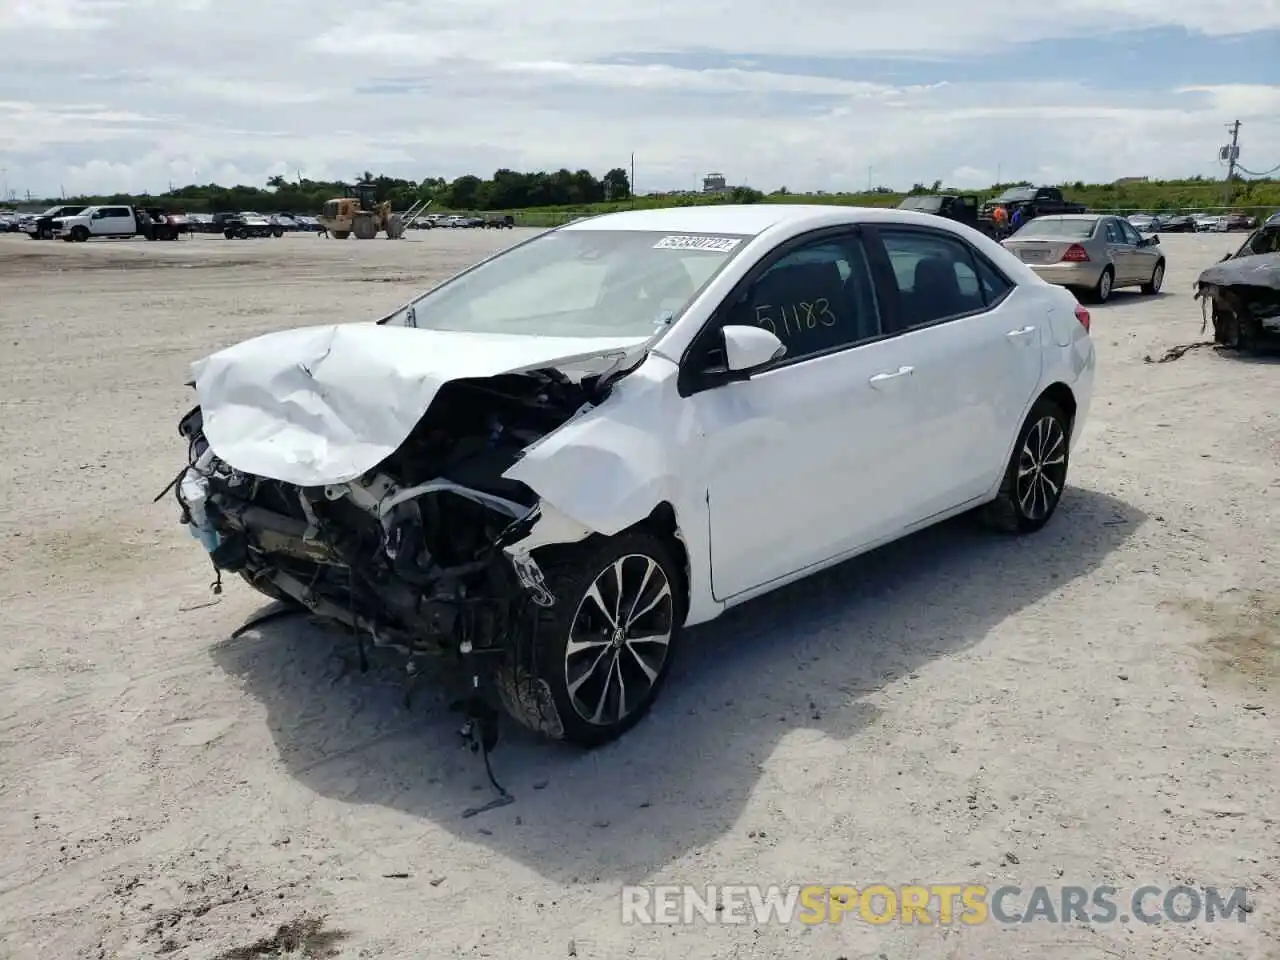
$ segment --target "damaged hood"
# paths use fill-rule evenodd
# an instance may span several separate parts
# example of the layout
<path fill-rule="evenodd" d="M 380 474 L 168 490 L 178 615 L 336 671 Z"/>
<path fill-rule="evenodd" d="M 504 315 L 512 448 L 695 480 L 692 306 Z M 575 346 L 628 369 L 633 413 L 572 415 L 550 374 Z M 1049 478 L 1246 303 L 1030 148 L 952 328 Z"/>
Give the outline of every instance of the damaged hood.
<path fill-rule="evenodd" d="M 344 483 L 369 471 L 402 446 L 443 385 L 451 381 L 554 368 L 575 379 L 613 369 L 644 352 L 651 338 L 564 338 L 443 331 L 365 323 L 300 328 L 268 334 L 222 350 L 192 365 L 192 375 L 202 412 L 205 437 L 216 455 L 238 471 L 303 486 Z"/>
<path fill-rule="evenodd" d="M 1202 286 L 1209 285 L 1220 287 L 1235 286 L 1239 285 L 1266 288 L 1280 292 L 1280 254 L 1261 254 L 1242 257 L 1218 263 L 1202 272 L 1198 279 L 1198 284 Z"/>

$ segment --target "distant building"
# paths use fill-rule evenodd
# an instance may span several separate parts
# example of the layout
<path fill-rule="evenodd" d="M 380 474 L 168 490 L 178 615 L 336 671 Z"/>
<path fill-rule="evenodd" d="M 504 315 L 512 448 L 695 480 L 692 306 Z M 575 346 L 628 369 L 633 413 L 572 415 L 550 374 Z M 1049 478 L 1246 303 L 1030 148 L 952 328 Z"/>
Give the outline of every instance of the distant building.
<path fill-rule="evenodd" d="M 1123 177 L 1114 181 L 1114 185 L 1119 186 L 1130 184 L 1143 183 L 1149 182 L 1149 176 L 1134 176 L 1132 177 Z"/>
<path fill-rule="evenodd" d="M 727 184 L 725 176 L 722 173 L 715 172 L 707 174 L 703 179 L 703 194 L 709 194 L 722 193 L 727 192 L 731 189 Z"/>

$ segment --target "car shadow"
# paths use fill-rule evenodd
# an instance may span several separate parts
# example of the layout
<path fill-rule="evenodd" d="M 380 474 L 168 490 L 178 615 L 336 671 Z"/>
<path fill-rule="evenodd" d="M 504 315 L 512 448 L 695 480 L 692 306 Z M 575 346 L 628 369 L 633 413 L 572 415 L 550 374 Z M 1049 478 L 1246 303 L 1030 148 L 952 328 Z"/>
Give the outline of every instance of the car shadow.
<path fill-rule="evenodd" d="M 514 732 L 509 722 L 491 759 L 495 776 L 515 798 L 511 806 L 470 816 L 463 813 L 494 798 L 480 759 L 459 748 L 460 717 L 446 708 L 455 683 L 433 679 L 407 709 L 401 694 L 402 661 L 380 657 L 368 674 L 348 673 L 335 683 L 335 655 L 353 648 L 351 636 L 316 627 L 300 617 L 281 619 L 214 646 L 212 658 L 266 708 L 268 724 L 286 771 L 324 797 L 354 804 L 377 805 L 425 819 L 559 882 L 644 876 L 727 833 L 738 821 L 769 757 L 782 739 L 803 730 L 843 742 L 878 720 L 872 695 L 926 665 L 977 644 L 998 624 L 1096 567 L 1136 530 L 1146 515 L 1133 506 L 1096 490 L 1069 488 L 1053 521 L 1038 534 L 1016 539 L 988 533 L 966 516 L 936 526 L 731 611 L 712 623 L 689 631 L 662 696 L 647 719 L 615 743 L 588 753 Z M 869 769 L 866 790 L 889 789 L 883 774 Z"/>

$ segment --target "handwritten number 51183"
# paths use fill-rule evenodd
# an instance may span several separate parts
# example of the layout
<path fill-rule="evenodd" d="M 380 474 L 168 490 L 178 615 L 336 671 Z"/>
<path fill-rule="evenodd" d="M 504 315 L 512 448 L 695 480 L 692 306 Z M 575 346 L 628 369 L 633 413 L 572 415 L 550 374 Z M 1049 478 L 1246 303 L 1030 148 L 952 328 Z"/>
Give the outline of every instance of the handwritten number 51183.
<path fill-rule="evenodd" d="M 801 302 L 777 307 L 779 316 L 776 320 L 771 313 L 773 306 L 767 304 L 755 306 L 756 324 L 767 329 L 775 335 L 784 337 L 820 327 L 834 327 L 838 322 L 838 318 L 831 309 L 829 301 L 824 298 L 819 298 L 813 302 Z M 779 320 L 783 329 L 779 331 Z"/>

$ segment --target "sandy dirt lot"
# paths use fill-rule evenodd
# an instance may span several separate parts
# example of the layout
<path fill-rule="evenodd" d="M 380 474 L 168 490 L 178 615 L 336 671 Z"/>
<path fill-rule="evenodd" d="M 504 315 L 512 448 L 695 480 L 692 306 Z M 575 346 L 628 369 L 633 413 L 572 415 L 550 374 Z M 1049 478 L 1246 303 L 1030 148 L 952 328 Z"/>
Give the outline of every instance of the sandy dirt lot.
<path fill-rule="evenodd" d="M 1280 555 L 1275 550 L 1280 493 L 1280 365 L 1197 349 L 1167 364 L 1143 359 L 1203 338 L 1191 280 L 1239 238 L 1166 236 L 1170 275 L 1159 298 L 1125 291 L 1092 312 L 1101 361 L 1094 408 L 1059 515 L 1040 535 L 1011 542 L 954 521 L 761 601 L 694 633 L 654 714 L 620 742 L 588 755 L 508 734 L 493 761 L 515 804 L 470 818 L 463 811 L 491 797 L 480 762 L 460 747 L 444 684 L 427 684 L 406 709 L 398 661 L 386 657 L 368 675 L 341 671 L 351 640 L 293 620 L 227 639 L 264 601 L 237 580 L 212 598 L 210 566 L 169 500 L 151 502 L 185 460 L 175 421 L 192 403 L 187 364 L 221 346 L 288 325 L 377 318 L 427 283 L 527 234 L 437 231 L 397 243 L 286 239 L 68 245 L 0 237 L 0 911 L 0 955 L 13 960 L 158 957 L 241 960 L 277 955 L 408 958 L 962 958 L 1280 958 Z M 1248 886 L 1253 892 L 1245 922 L 922 927 L 893 924 L 622 926 L 622 883 L 1113 885 L 1121 902 L 1140 885 Z"/>

